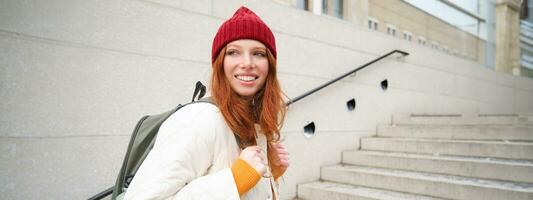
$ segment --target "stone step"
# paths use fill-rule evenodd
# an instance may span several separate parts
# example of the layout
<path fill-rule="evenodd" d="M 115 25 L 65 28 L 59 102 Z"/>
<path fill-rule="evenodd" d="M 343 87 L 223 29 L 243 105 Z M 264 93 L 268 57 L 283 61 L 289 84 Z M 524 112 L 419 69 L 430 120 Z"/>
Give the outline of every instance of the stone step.
<path fill-rule="evenodd" d="M 436 198 L 412 194 L 406 193 L 396 192 L 387 190 L 371 188 L 360 186 L 330 182 L 317 181 L 319 182 L 314 182 L 302 184 L 298 184 L 298 198 L 304 200 L 376 200 L 438 200 L 441 198 Z"/>
<path fill-rule="evenodd" d="M 437 156 L 428 154 L 421 154 L 375 151 L 351 150 L 342 153 L 342 160 L 343 164 L 348 164 L 373 167 L 388 168 L 434 173 L 463 176 L 467 177 L 493 179 L 500 180 L 533 183 L 533 161 L 529 160 L 514 160 L 483 157 L 447 156 L 441 155 Z"/>
<path fill-rule="evenodd" d="M 518 140 L 533 141 L 533 125 L 399 125 L 395 126 L 387 125 L 378 125 L 377 134 L 380 137 L 398 137 L 421 138 L 459 139 L 490 140 Z"/>
<path fill-rule="evenodd" d="M 529 199 L 533 199 L 533 185 L 531 184 L 471 178 L 456 176 L 427 173 L 393 169 L 376 168 L 350 165 L 337 165 L 335 166 L 323 167 L 321 171 L 322 180 L 347 184 L 360 185 L 367 187 L 424 195 L 442 198 L 473 200 L 479 199 L 486 200 L 499 200 L 504 199 L 508 200 Z"/>
<path fill-rule="evenodd" d="M 425 154 L 455 155 L 464 156 L 493 157 L 497 158 L 518 159 L 524 159 L 533 160 L 533 142 L 527 142 L 495 141 L 465 140 L 426 139 L 420 138 L 386 138 L 375 137 L 371 138 L 361 138 L 361 149 L 366 150 L 388 151 L 399 152 L 405 152 Z"/>
<path fill-rule="evenodd" d="M 499 124 L 533 124 L 533 115 L 504 114 L 500 115 L 491 115 L 469 114 L 456 114 L 442 115 L 420 114 L 397 114 L 392 116 L 392 124 L 424 124 L 428 125 L 433 124 L 494 124 L 492 125 Z"/>

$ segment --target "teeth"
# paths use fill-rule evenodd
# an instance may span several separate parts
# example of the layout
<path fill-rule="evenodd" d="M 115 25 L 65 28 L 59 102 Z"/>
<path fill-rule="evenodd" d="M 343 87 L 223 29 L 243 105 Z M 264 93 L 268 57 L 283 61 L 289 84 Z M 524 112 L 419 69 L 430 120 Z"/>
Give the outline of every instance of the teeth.
<path fill-rule="evenodd" d="M 236 76 L 237 79 L 244 81 L 252 81 L 256 79 L 254 76 Z"/>

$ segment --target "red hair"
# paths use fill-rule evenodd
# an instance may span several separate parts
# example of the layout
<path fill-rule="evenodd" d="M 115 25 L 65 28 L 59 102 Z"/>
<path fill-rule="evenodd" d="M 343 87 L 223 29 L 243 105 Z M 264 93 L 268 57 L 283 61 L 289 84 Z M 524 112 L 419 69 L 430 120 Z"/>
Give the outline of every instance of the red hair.
<path fill-rule="evenodd" d="M 212 65 L 211 90 L 213 99 L 219 108 L 228 126 L 244 145 L 256 145 L 255 136 L 256 130 L 254 124 L 259 123 L 262 133 L 266 136 L 268 143 L 268 158 L 270 163 L 277 158 L 271 147 L 272 142 L 279 142 L 280 138 L 280 130 L 285 115 L 286 109 L 278 79 L 277 80 L 276 59 L 267 47 L 266 53 L 269 64 L 269 69 L 264 86 L 253 97 L 252 101 L 237 94 L 231 87 L 229 81 L 225 76 L 223 63 L 226 52 L 226 46 L 219 53 Z M 273 175 L 281 170 L 271 164 L 270 165 Z"/>

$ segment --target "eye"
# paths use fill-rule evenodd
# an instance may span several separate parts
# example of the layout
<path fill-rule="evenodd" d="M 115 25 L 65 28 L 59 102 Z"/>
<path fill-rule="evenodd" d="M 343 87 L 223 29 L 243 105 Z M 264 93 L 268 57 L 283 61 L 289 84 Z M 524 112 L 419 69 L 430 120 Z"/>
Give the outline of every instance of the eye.
<path fill-rule="evenodd" d="M 255 52 L 254 55 L 257 56 L 262 57 L 266 57 L 266 53 L 261 51 L 257 51 L 259 52 Z"/>
<path fill-rule="evenodd" d="M 228 50 L 226 53 L 226 55 L 231 55 L 229 56 L 234 55 L 238 54 L 238 51 L 234 50 Z"/>

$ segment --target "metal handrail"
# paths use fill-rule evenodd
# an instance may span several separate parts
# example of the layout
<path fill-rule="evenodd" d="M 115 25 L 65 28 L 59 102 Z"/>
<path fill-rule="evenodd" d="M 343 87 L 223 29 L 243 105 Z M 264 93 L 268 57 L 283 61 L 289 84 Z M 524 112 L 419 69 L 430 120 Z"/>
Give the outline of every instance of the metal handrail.
<path fill-rule="evenodd" d="M 403 56 L 407 56 L 410 54 L 409 53 L 399 50 L 394 50 L 390 52 L 371 61 L 361 66 L 342 75 L 317 87 L 317 88 L 311 90 L 293 99 L 289 100 L 286 104 L 288 106 L 312 94 L 336 82 L 360 70 L 365 68 L 370 65 L 378 61 L 395 53 L 399 53 L 403 55 Z"/>
<path fill-rule="evenodd" d="M 398 50 L 394 50 L 373 60 L 361 66 L 342 75 L 328 82 L 297 97 L 286 102 L 286 106 L 288 106 L 314 93 L 340 80 L 360 70 L 365 68 L 370 65 L 378 61 L 395 53 L 399 53 L 405 56 L 409 55 L 409 53 L 402 51 Z M 113 193 L 114 186 L 88 199 L 91 200 L 99 200 Z"/>
<path fill-rule="evenodd" d="M 107 196 L 112 194 L 113 192 L 114 186 L 111 187 L 107 189 L 108 190 L 103 191 L 96 195 L 88 199 L 89 200 L 99 200 Z"/>

